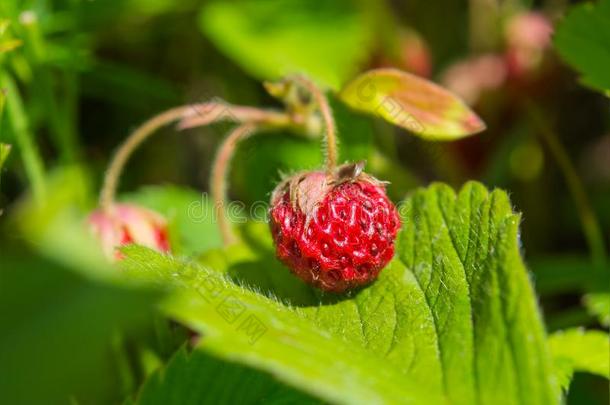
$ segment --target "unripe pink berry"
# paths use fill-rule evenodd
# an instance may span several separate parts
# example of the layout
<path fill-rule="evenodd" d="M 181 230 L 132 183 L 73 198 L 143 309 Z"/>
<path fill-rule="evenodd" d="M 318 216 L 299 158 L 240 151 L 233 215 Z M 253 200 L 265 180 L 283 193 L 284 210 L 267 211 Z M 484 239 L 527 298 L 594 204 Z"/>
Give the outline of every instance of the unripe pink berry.
<path fill-rule="evenodd" d="M 170 251 L 166 220 L 159 214 L 151 210 L 131 204 L 115 204 L 107 209 L 98 209 L 89 216 L 88 221 L 91 231 L 100 241 L 105 255 L 112 260 L 122 259 L 121 253 L 116 248 L 133 243 L 148 247 L 164 253 Z"/>

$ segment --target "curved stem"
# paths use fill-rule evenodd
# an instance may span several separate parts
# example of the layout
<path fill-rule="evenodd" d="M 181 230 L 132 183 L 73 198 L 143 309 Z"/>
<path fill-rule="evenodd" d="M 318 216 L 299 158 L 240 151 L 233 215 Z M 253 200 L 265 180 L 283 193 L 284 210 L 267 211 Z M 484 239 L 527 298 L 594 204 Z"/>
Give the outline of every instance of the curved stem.
<path fill-rule="evenodd" d="M 326 164 L 327 173 L 333 173 L 337 164 L 337 145 L 336 128 L 331 109 L 327 99 L 323 92 L 312 82 L 308 79 L 300 76 L 295 79 L 306 88 L 313 96 L 322 115 L 325 126 Z"/>
<path fill-rule="evenodd" d="M 290 117 L 283 112 L 259 109 L 245 106 L 237 106 L 222 102 L 209 102 L 205 103 L 187 105 L 173 108 L 155 116 L 144 123 L 133 132 L 123 143 L 119 148 L 109 166 L 104 179 L 104 183 L 100 195 L 100 204 L 103 209 L 108 209 L 114 200 L 120 176 L 129 158 L 138 146 L 159 128 L 174 121 L 180 120 L 178 128 L 183 129 L 206 125 L 223 120 L 227 120 L 239 122 L 254 122 L 277 127 L 286 127 L 292 124 Z"/>
<path fill-rule="evenodd" d="M 274 127 L 287 127 L 293 124 L 290 116 L 283 111 L 267 110 L 246 106 L 233 105 L 222 102 L 210 102 L 192 105 L 191 112 L 183 117 L 178 126 L 179 129 L 187 129 L 207 125 L 213 122 L 224 120 L 241 123 L 246 122 L 251 122 Z"/>
<path fill-rule="evenodd" d="M 211 191 L 215 213 L 219 226 L 224 245 L 228 245 L 234 242 L 235 238 L 225 212 L 225 204 L 227 188 L 228 169 L 235 150 L 238 143 L 252 134 L 256 126 L 254 123 L 246 123 L 235 128 L 223 142 L 219 149 L 213 164 L 211 175 Z"/>
<path fill-rule="evenodd" d="M 561 170 L 578 211 L 581 223 L 591 254 L 593 262 L 596 268 L 602 268 L 606 259 L 606 255 L 604 239 L 595 213 L 590 203 L 583 184 L 576 171 L 565 148 L 561 143 L 558 136 L 546 122 L 541 112 L 535 104 L 531 101 L 526 101 L 526 109 L 529 114 L 532 121 L 537 128 L 540 135 L 547 145 Z"/>
<path fill-rule="evenodd" d="M 109 209 L 114 200 L 119 179 L 125 165 L 131 155 L 138 146 L 158 129 L 163 126 L 177 120 L 185 115 L 192 107 L 190 106 L 181 106 L 166 111 L 153 117 L 138 127 L 123 143 L 119 148 L 113 158 L 104 177 L 104 181 L 100 195 L 100 204 L 103 209 Z"/>

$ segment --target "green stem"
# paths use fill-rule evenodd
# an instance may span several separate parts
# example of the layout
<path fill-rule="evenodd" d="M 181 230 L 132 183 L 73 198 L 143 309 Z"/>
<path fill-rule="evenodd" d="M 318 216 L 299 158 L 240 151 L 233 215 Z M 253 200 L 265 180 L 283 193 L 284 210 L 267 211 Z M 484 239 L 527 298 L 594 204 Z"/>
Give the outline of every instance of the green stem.
<path fill-rule="evenodd" d="M 338 156 L 338 150 L 337 143 L 336 128 L 331 108 L 325 95 L 314 83 L 303 77 L 299 76 L 294 79 L 306 88 L 313 96 L 317 104 L 323 119 L 325 126 L 326 165 L 327 173 L 331 174 L 334 173 L 337 164 Z"/>
<path fill-rule="evenodd" d="M 526 101 L 526 110 L 529 115 L 539 134 L 548 147 L 551 153 L 555 159 L 564 177 L 578 211 L 581 223 L 591 254 L 595 268 L 602 268 L 606 260 L 606 255 L 604 239 L 597 218 L 586 193 L 585 188 L 574 167 L 566 150 L 560 141 L 558 136 L 548 124 L 539 108 L 532 101 Z"/>
<path fill-rule="evenodd" d="M 0 71 L 0 87 L 6 90 L 6 108 L 8 119 L 17 145 L 20 151 L 23 161 L 26 174 L 31 185 L 34 198 L 39 204 L 43 203 L 46 194 L 44 176 L 44 166 L 32 134 L 30 130 L 28 120 L 24 110 L 23 104 L 16 85 L 11 76 L 4 71 Z"/>
<path fill-rule="evenodd" d="M 224 245 L 226 246 L 236 241 L 225 211 L 225 202 L 227 198 L 228 169 L 238 143 L 252 134 L 256 127 L 254 123 L 246 123 L 235 128 L 223 142 L 220 147 L 213 164 L 211 176 L 211 193 L 213 201 L 216 219 L 217 219 Z"/>

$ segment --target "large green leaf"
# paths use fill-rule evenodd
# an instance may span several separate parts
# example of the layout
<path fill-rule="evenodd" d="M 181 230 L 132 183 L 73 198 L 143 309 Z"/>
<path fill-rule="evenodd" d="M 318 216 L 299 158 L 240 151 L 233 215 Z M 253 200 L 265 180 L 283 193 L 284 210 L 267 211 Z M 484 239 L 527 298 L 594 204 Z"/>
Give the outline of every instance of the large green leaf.
<path fill-rule="evenodd" d="M 366 13 L 361 3 L 348 0 L 317 2 L 306 0 L 289 1 L 285 0 L 237 0 L 232 2 L 220 1 L 210 2 L 203 7 L 200 20 L 203 30 L 218 48 L 229 56 L 246 71 L 260 79 L 275 79 L 292 73 L 304 73 L 321 82 L 337 89 L 344 81 L 356 73 L 359 65 L 366 59 L 372 42 L 371 25 L 369 21 L 370 13 Z"/>
<path fill-rule="evenodd" d="M 500 191 L 489 192 L 480 184 L 468 183 L 457 196 L 449 187 L 438 184 L 415 192 L 401 208 L 404 226 L 399 236 L 396 257 L 372 286 L 342 296 L 326 295 L 305 286 L 274 259 L 269 235 L 264 225 L 245 229 L 241 237 L 244 242 L 227 250 L 210 253 L 200 261 L 183 261 L 140 248 L 126 249 L 125 271 L 133 276 L 180 288 L 162 306 L 167 315 L 204 335 L 198 348 L 216 356 L 268 372 L 281 381 L 327 401 L 346 403 L 455 403 L 550 404 L 559 402 L 559 393 L 536 300 L 519 252 L 518 231 L 519 215 L 513 213 L 506 194 Z"/>
<path fill-rule="evenodd" d="M 441 360 L 444 370 L 443 382 L 451 397 L 469 399 L 474 398 L 483 403 L 551 403 L 557 400 L 549 363 L 544 331 L 531 284 L 519 253 L 518 228 L 520 216 L 513 213 L 506 193 L 497 190 L 489 193 L 477 183 L 469 183 L 456 197 L 448 187 L 436 186 L 425 192 L 418 193 L 407 202 L 406 209 L 415 226 L 402 233 L 399 255 L 415 275 L 426 294 L 427 302 L 431 307 L 441 352 Z"/>
<path fill-rule="evenodd" d="M 554 40 L 560 55 L 572 66 L 583 75 L 582 79 L 585 84 L 606 92 L 610 91 L 610 40 L 610 0 L 601 0 L 596 3 L 588 3 L 577 5 L 571 8 L 564 20 L 558 25 Z"/>
<path fill-rule="evenodd" d="M 144 405 L 158 404 L 162 405 L 215 404 L 258 404 L 319 403 L 316 400 L 281 384 L 268 375 L 240 365 L 224 362 L 197 350 L 189 353 L 183 348 L 177 352 L 164 369 L 158 371 L 147 380 L 138 395 L 137 404 Z"/>
<path fill-rule="evenodd" d="M 586 372 L 595 374 L 606 378 L 610 378 L 610 338 L 607 333 L 599 331 L 585 331 L 581 329 L 570 329 L 565 331 L 556 332 L 549 337 L 549 342 L 555 364 L 556 371 L 562 388 L 567 390 L 571 379 L 574 372 Z"/>
<path fill-rule="evenodd" d="M 395 69 L 375 69 L 362 74 L 348 83 L 341 91 L 340 98 L 349 105 L 356 109 L 381 117 L 393 124 L 406 129 L 416 135 L 429 140 L 454 140 L 483 131 L 486 127 L 482 120 L 456 95 L 436 84 L 412 74 Z"/>
<path fill-rule="evenodd" d="M 199 348 L 219 357 L 269 372 L 281 381 L 332 402 L 371 403 L 391 402 L 398 403 L 421 403 L 424 397 L 422 390 L 409 381 L 405 381 L 392 365 L 387 364 L 380 358 L 321 329 L 311 322 L 298 310 L 248 288 L 240 286 L 218 271 L 193 262 L 187 263 L 141 248 L 133 247 L 124 251 L 129 256 L 124 265 L 133 276 L 135 269 L 138 276 L 152 277 L 162 284 L 177 282 L 185 287 L 181 293 L 175 295 L 163 305 L 163 310 L 171 317 L 204 334 Z M 230 253 L 235 258 L 249 254 L 245 251 L 235 250 Z M 441 398 L 436 394 L 436 403 Z"/>

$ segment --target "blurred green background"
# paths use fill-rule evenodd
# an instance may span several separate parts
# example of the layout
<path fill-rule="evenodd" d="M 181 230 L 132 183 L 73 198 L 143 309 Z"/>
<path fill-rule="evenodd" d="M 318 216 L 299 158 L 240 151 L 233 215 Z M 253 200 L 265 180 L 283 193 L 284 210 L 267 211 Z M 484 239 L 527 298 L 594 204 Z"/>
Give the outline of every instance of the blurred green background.
<path fill-rule="evenodd" d="M 588 307 L 583 295 L 608 290 L 607 251 L 610 227 L 610 110 L 607 97 L 594 80 L 583 80 L 563 58 L 574 64 L 569 51 L 558 51 L 555 44 L 538 38 L 557 24 L 575 2 L 560 0 L 455 1 L 301 0 L 172 1 L 164 0 L 43 0 L 33 1 L 1 0 L 0 5 L 0 143 L 13 145 L 0 174 L 0 259 L 3 270 L 0 291 L 1 358 L 22 368 L 12 373 L 0 372 L 0 393 L 8 385 L 26 387 L 38 377 L 50 387 L 71 385 L 104 402 L 122 400 L 156 364 L 155 355 L 133 380 L 114 384 L 105 376 L 84 376 L 75 370 L 85 368 L 114 375 L 125 365 L 108 363 L 102 352 L 112 347 L 162 334 L 167 346 L 156 355 L 169 356 L 183 337 L 176 328 L 156 328 L 146 312 L 156 293 L 128 294 L 109 280 L 103 265 L 78 244 L 77 232 L 56 218 L 58 211 L 72 219 L 94 208 L 104 170 L 115 148 L 136 125 L 168 107 L 220 98 L 237 104 L 280 108 L 279 104 L 266 93 L 260 81 L 292 72 L 305 73 L 332 92 L 358 73 L 374 67 L 391 66 L 430 78 L 464 96 L 489 127 L 479 135 L 451 143 L 428 143 L 377 119 L 355 113 L 333 99 L 341 145 L 341 160 L 367 160 L 370 173 L 390 181 L 389 194 L 397 202 L 417 186 L 440 180 L 456 187 L 471 179 L 508 190 L 516 210 L 523 213 L 521 243 L 550 331 L 579 325 L 604 329 Z M 211 160 L 229 126 L 217 125 L 208 128 L 181 131 L 166 127 L 133 156 L 120 184 L 125 196 L 167 214 L 186 240 L 181 253 L 190 254 L 221 245 L 216 229 L 208 224 L 194 224 L 174 206 L 199 199 L 208 186 Z M 238 148 L 231 175 L 230 196 L 248 206 L 266 200 L 281 174 L 321 166 L 320 141 L 276 133 L 251 138 Z M 582 373 L 574 380 L 568 403 L 608 404 L 608 381 Z M 544 18 L 519 27 L 531 35 L 524 40 L 510 30 L 517 18 L 533 11 Z M 27 327 L 22 324 L 38 301 L 49 307 L 50 314 Z M 33 333 L 47 337 L 46 344 L 26 340 Z M 89 307 L 103 315 L 95 323 L 86 314 Z M 112 385 L 100 396 L 97 379 Z M 130 332 L 114 333 L 121 324 L 131 324 Z M 49 365 L 62 363 L 61 376 Z M 52 203 L 36 208 L 36 199 Z M 87 358 L 80 350 L 100 353 Z M 63 309 L 67 318 L 54 322 Z M 58 350 L 44 351 L 47 344 Z"/>

